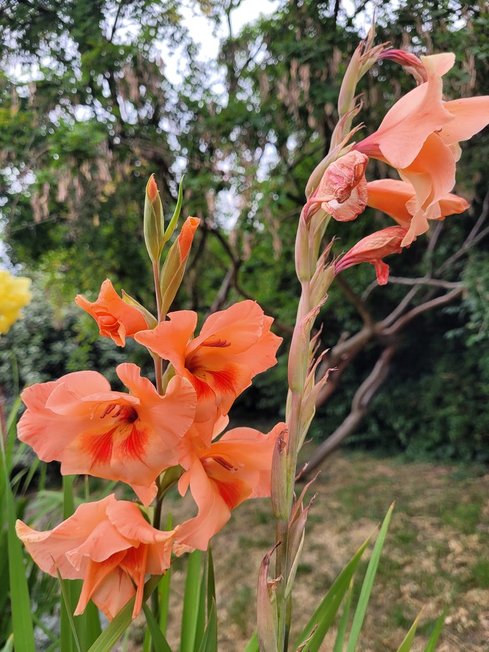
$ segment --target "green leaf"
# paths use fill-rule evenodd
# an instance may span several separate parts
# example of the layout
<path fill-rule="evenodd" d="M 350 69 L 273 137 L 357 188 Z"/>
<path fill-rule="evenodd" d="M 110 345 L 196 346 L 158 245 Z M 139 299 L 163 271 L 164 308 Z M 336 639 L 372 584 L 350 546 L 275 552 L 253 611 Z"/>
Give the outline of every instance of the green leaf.
<path fill-rule="evenodd" d="M 63 652 L 73 652 L 75 648 L 80 652 L 80 646 L 73 620 L 73 613 L 78 598 L 77 593 L 78 593 L 76 583 L 71 581 L 63 580 L 59 576 L 61 591 L 61 611 L 60 634 L 60 645 Z M 74 476 L 63 476 L 62 480 L 63 486 L 63 518 L 67 519 L 73 514 L 74 510 L 73 482 Z"/>
<path fill-rule="evenodd" d="M 15 531 L 16 512 L 14 499 L 9 482 L 9 475 L 5 453 L 3 434 L 0 426 L 0 453 L 1 457 L 0 472 L 3 476 L 0 480 L 4 480 L 0 484 L 4 486 L 4 501 L 7 518 L 7 540 L 9 575 L 10 594 L 12 613 L 12 625 L 15 649 L 24 652 L 35 652 L 35 645 L 29 595 L 21 545 Z"/>
<path fill-rule="evenodd" d="M 202 553 L 197 550 L 190 554 L 188 558 L 187 573 L 185 587 L 182 619 L 181 626 L 181 645 L 180 652 L 194 652 L 197 622 L 199 608 L 200 586 L 200 574 Z"/>
<path fill-rule="evenodd" d="M 384 519 L 371 556 L 362 586 L 358 602 L 353 619 L 347 648 L 347 652 L 355 652 L 360 634 L 374 582 L 381 554 L 394 508 L 394 504 L 392 504 L 389 509 Z"/>
<path fill-rule="evenodd" d="M 159 616 L 159 626 L 164 635 L 167 629 L 169 610 L 170 591 L 171 581 L 171 565 L 161 579 L 158 586 L 159 596 L 159 607 L 160 611 Z M 168 516 L 165 529 L 168 531 L 172 529 L 172 523 L 173 523 L 171 514 Z"/>
<path fill-rule="evenodd" d="M 156 652 L 172 652 L 171 648 L 168 643 L 159 626 L 157 621 L 150 608 L 145 604 L 143 604 L 143 608 L 149 628 L 151 635 L 152 642 L 153 648 Z"/>
<path fill-rule="evenodd" d="M 259 652 L 259 642 L 257 633 L 255 632 L 244 648 L 244 652 Z"/>
<path fill-rule="evenodd" d="M 88 652 L 106 652 L 111 649 L 124 633 L 131 623 L 132 619 L 132 614 L 135 598 L 133 597 L 121 610 L 97 639 L 88 650 Z M 159 576 L 153 576 L 146 582 L 143 601 L 146 601 L 158 585 L 160 578 Z"/>
<path fill-rule="evenodd" d="M 217 652 L 217 619 L 216 604 L 213 599 L 211 602 L 207 626 L 201 643 L 198 648 L 198 652 Z"/>
<path fill-rule="evenodd" d="M 210 612 L 212 609 L 212 604 L 216 602 L 215 577 L 213 558 L 212 553 L 211 546 L 209 545 L 207 557 L 207 612 L 208 619 L 210 616 Z"/>
<path fill-rule="evenodd" d="M 63 618 L 63 613 L 70 630 L 66 628 L 63 632 L 63 619 L 61 623 L 62 626 L 60 644 L 63 651 L 73 649 L 73 644 L 74 644 L 78 652 L 82 652 L 80 643 L 73 616 L 72 593 L 71 591 L 70 580 L 63 580 L 58 572 L 58 578 L 61 590 L 62 604 L 62 620 Z"/>
<path fill-rule="evenodd" d="M 442 632 L 443 627 L 445 619 L 445 610 L 439 617 L 436 621 L 433 631 L 427 644 L 423 652 L 435 652 L 438 641 Z"/>
<path fill-rule="evenodd" d="M 370 539 L 367 539 L 340 573 L 303 630 L 295 643 L 295 648 L 299 648 L 303 646 L 304 651 L 313 652 L 318 651 L 323 640 L 335 617 L 341 603 L 350 585 L 351 580 L 357 568 Z"/>
<path fill-rule="evenodd" d="M 169 241 L 178 223 L 181 211 L 183 200 L 183 188 L 184 174 L 180 181 L 176 206 L 173 214 L 164 234 L 163 243 L 164 244 Z"/>
<path fill-rule="evenodd" d="M 399 647 L 397 652 L 408 652 L 411 650 L 414 640 L 421 613 L 421 611 L 414 621 L 411 627 L 407 633 L 400 646 Z"/>
<path fill-rule="evenodd" d="M 347 627 L 349 619 L 352 599 L 353 589 L 353 581 L 350 581 L 350 585 L 346 597 L 342 615 L 338 627 L 337 634 L 333 650 L 333 652 L 343 652 L 344 647 L 345 637 Z"/>

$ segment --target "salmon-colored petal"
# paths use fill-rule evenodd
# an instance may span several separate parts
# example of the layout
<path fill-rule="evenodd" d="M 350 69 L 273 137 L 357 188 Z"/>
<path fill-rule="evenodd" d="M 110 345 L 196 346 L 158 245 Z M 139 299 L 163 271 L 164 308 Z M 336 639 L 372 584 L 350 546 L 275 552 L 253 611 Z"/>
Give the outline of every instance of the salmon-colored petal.
<path fill-rule="evenodd" d="M 176 529 L 175 538 L 175 551 L 179 554 L 194 549 L 206 550 L 210 540 L 225 524 L 231 516 L 231 510 L 219 493 L 215 485 L 205 472 L 200 460 L 196 460 L 190 470 L 186 472 L 192 495 L 198 507 L 198 515 L 182 524 Z"/>
<path fill-rule="evenodd" d="M 216 350 L 225 349 L 226 354 L 233 355 L 249 348 L 258 340 L 262 333 L 264 314 L 262 308 L 254 301 L 246 300 L 234 304 L 228 308 L 214 313 L 208 317 L 202 327 L 200 335 L 192 341 L 187 353 L 190 353 L 199 347 L 209 350 Z"/>
<path fill-rule="evenodd" d="M 89 560 L 87 564 L 83 579 L 84 580 L 78 603 L 74 613 L 75 616 L 80 615 L 85 609 L 90 599 L 95 597 L 94 595 L 99 587 L 107 579 L 116 576 L 119 580 L 120 574 L 117 568 L 125 555 L 125 551 L 113 555 L 102 562 L 97 563 Z M 112 618 L 115 614 L 107 616 Z M 134 592 L 133 588 L 132 593 L 131 598 Z M 119 599 L 116 603 L 119 604 Z"/>
<path fill-rule="evenodd" d="M 110 337 L 118 346 L 124 346 L 126 337 L 132 336 L 140 330 L 146 329 L 147 325 L 143 316 L 137 308 L 124 302 L 114 289 L 110 280 L 106 279 L 101 286 L 98 298 L 95 302 L 90 302 L 81 295 L 77 295 L 75 302 L 84 310 L 94 318 L 98 325 L 100 334 L 103 336 Z"/>
<path fill-rule="evenodd" d="M 143 345 L 164 359 L 169 360 L 175 368 L 178 373 L 182 373 L 184 366 L 185 355 L 191 339 L 194 333 L 197 323 L 197 312 L 184 310 L 186 311 L 176 311 L 168 314 L 168 320 L 160 323 L 155 329 L 142 331 L 135 336 L 136 341 Z"/>
<path fill-rule="evenodd" d="M 367 183 L 368 195 L 368 205 L 387 214 L 402 226 L 408 227 L 412 216 L 406 206 L 407 202 L 414 196 L 415 192 L 413 187 L 410 183 L 398 180 L 390 179 L 383 179 Z"/>
<path fill-rule="evenodd" d="M 33 389 L 27 394 L 30 405 L 19 423 L 19 438 L 32 446 L 41 459 L 60 461 L 62 474 L 89 474 L 108 479 L 119 480 L 131 485 L 144 503 L 148 504 L 155 496 L 155 479 L 164 469 L 177 463 L 177 444 L 191 426 L 194 418 L 197 399 L 192 384 L 179 376 L 171 380 L 165 396 L 160 396 L 148 380 L 141 377 L 139 368 L 128 363 L 117 368 L 121 379 L 126 380 L 133 394 L 107 391 L 89 395 L 88 381 L 93 378 L 96 391 L 106 387 L 100 383 L 100 374 L 83 372 L 83 383 L 72 373 L 45 387 Z"/>
<path fill-rule="evenodd" d="M 439 201 L 440 205 L 441 218 L 451 215 L 458 214 L 465 212 L 470 207 L 470 203 L 465 199 L 455 194 L 450 193 Z"/>
<path fill-rule="evenodd" d="M 466 141 L 483 129 L 489 122 L 489 96 L 479 96 L 449 101 L 444 103 L 445 107 L 454 118 L 453 120 L 443 127 L 439 133 L 440 138 L 448 145 L 462 141 Z"/>
<path fill-rule="evenodd" d="M 455 54 L 451 52 L 446 53 L 439 53 L 420 57 L 421 61 L 425 67 L 432 75 L 443 76 L 455 65 Z"/>
<path fill-rule="evenodd" d="M 113 493 L 102 500 L 80 506 L 71 517 L 53 529 L 45 532 L 34 530 L 21 521 L 17 521 L 16 528 L 17 534 L 36 563 L 45 572 L 56 577 L 58 572 L 66 579 L 78 579 L 82 577 L 83 568 L 74 566 L 67 556 L 69 552 L 79 547 L 105 517 L 107 506 L 116 500 Z"/>
<path fill-rule="evenodd" d="M 375 156 L 375 152 L 370 153 L 371 145 L 376 145 L 387 162 L 398 169 L 407 167 L 415 159 L 428 136 L 443 127 L 453 119 L 452 114 L 443 106 L 442 97 L 442 78 L 435 74 L 431 74 L 428 81 L 409 92 L 404 96 L 390 109 L 376 132 L 359 143 L 355 148 L 369 155 Z"/>
<path fill-rule="evenodd" d="M 129 575 L 116 566 L 99 581 L 93 591 L 92 595 L 88 598 L 82 593 L 74 615 L 82 614 L 90 598 L 105 616 L 108 620 L 112 620 L 135 594 L 134 585 Z"/>

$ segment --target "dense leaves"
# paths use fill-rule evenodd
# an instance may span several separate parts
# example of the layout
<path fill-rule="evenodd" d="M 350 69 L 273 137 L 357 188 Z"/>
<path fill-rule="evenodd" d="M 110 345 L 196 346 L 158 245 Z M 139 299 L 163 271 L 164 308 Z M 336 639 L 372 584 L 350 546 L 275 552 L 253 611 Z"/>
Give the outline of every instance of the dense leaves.
<path fill-rule="evenodd" d="M 226 34 L 217 61 L 201 61 L 182 20 L 182 4 L 171 0 L 11 2 L 0 18 L 0 134 L 0 178 L 4 235 L 11 260 L 39 273 L 48 303 L 59 306 L 81 291 L 93 297 L 106 275 L 140 300 L 150 302 L 150 278 L 145 259 L 141 224 L 145 180 L 154 171 L 162 188 L 166 215 L 171 214 L 181 173 L 185 171 L 184 213 L 205 218 L 196 240 L 179 305 L 202 310 L 217 309 L 236 299 L 251 296 L 276 316 L 278 331 L 287 338 L 296 308 L 297 284 L 293 269 L 293 238 L 307 178 L 327 149 L 335 121 L 338 86 L 348 58 L 371 18 L 361 9 L 352 17 L 340 3 L 283 0 L 270 16 L 259 18 L 237 33 L 228 33 L 236 2 L 189 2 L 190 11 L 206 12 L 211 24 Z M 488 262 L 482 238 L 443 269 L 444 280 L 466 284 L 463 299 L 419 317 L 398 336 L 392 372 L 358 438 L 370 444 L 456 459 L 486 459 L 488 414 L 483 400 L 489 365 L 483 344 L 487 339 Z M 420 54 L 443 50 L 456 51 L 458 64 L 447 77 L 447 97 L 489 93 L 488 13 L 484 5 L 456 1 L 406 0 L 383 4 L 378 11 L 378 38 Z M 112 368 L 119 352 L 93 349 L 94 336 L 86 320 L 45 307 L 31 309 L 15 331 L 15 350 L 24 347 L 30 355 L 19 355 L 22 383 L 33 381 L 33 369 L 41 369 L 42 379 L 97 361 L 97 368 Z M 484 211 L 488 175 L 489 137 L 483 133 L 467 146 L 459 166 L 457 192 L 473 200 L 472 211 L 444 222 L 430 265 L 435 270 L 456 253 Z M 414 82 L 395 62 L 385 61 L 362 81 L 365 129 L 375 129 L 389 106 Z M 384 343 L 373 339 L 346 372 L 332 402 L 323 409 L 317 435 L 324 438 L 346 417 L 354 390 L 368 374 Z M 322 339 L 326 347 L 363 326 L 361 316 L 339 287 L 333 288 L 325 316 Z M 285 365 L 281 364 L 240 401 L 242 410 L 259 409 L 266 420 L 283 408 Z M 389 226 L 388 218 L 370 210 L 354 223 L 335 227 L 337 255 L 375 228 Z M 426 272 L 426 239 L 391 261 L 395 277 L 417 278 Z M 380 320 L 395 307 L 408 288 L 395 284 L 369 294 L 370 315 Z M 344 274 L 353 291 L 361 295 L 374 278 L 367 265 Z M 5 340 L 0 355 L 3 379 L 8 373 Z M 367 174 L 373 179 L 380 168 L 372 163 Z"/>

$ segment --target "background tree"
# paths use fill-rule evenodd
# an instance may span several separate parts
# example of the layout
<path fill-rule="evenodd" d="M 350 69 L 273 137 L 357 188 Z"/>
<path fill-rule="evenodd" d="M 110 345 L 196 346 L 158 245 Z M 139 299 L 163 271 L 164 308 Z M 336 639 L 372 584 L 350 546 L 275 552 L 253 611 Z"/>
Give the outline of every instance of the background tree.
<path fill-rule="evenodd" d="M 39 272 L 41 286 L 50 288 L 51 301 L 82 291 L 92 293 L 106 273 L 144 300 L 151 283 L 142 270 L 141 202 L 144 180 L 155 170 L 170 205 L 182 170 L 186 172 L 184 210 L 204 219 L 180 305 L 213 310 L 250 295 L 276 316 L 278 330 L 287 338 L 295 310 L 295 279 L 292 262 L 293 238 L 307 178 L 328 147 L 334 121 L 339 75 L 371 18 L 362 7 L 351 17 L 340 2 L 282 1 L 276 12 L 232 34 L 232 14 L 239 0 L 189 3 L 226 32 L 217 62 L 198 62 L 194 45 L 182 24 L 180 2 L 133 1 L 11 3 L 0 19 L 3 33 L 0 43 L 3 159 L 1 169 L 5 237 L 11 259 Z M 323 399 L 324 403 L 339 386 L 316 428 L 318 438 L 359 425 L 368 407 L 371 417 L 361 425 L 364 444 L 452 458 L 487 459 L 488 412 L 483 399 L 489 383 L 489 357 L 480 353 L 487 342 L 489 261 L 483 245 L 487 227 L 488 136 L 482 134 L 467 146 L 459 169 L 457 191 L 473 200 L 470 213 L 449 219 L 431 232 L 428 257 L 416 244 L 392 262 L 393 277 L 388 291 L 376 292 L 368 265 L 350 270 L 333 290 L 323 324 L 323 344 L 332 348 L 329 363 L 338 368 Z M 449 49 L 457 53 L 457 66 L 447 77 L 447 96 L 488 93 L 487 6 L 452 1 L 406 0 L 398 7 L 385 2 L 378 12 L 378 38 L 420 54 Z M 369 131 L 377 126 L 389 106 L 414 84 L 411 78 L 393 62 L 384 62 L 362 85 Z M 242 410 L 259 407 L 264 418 L 280 409 L 285 370 L 281 364 L 241 401 Z M 346 229 L 337 224 L 335 254 L 339 254 L 370 231 L 390 224 L 386 217 L 371 210 Z M 60 361 L 60 372 L 83 365 L 92 326 L 82 320 L 76 327 L 74 354 Z M 178 84 L 168 82 L 162 62 L 164 47 L 182 51 L 184 75 Z M 122 257 L 114 243 L 122 239 L 126 245 Z M 379 163 L 369 168 L 370 179 L 379 171 Z M 376 393 L 388 376 L 388 391 Z M 423 396 L 414 407 L 410 395 Z"/>

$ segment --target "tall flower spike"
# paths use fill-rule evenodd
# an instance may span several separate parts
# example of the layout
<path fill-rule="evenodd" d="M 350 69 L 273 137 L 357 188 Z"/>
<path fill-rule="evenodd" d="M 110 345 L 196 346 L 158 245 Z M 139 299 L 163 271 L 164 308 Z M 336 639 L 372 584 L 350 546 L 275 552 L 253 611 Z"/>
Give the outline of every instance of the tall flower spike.
<path fill-rule="evenodd" d="M 227 414 L 236 397 L 246 389 L 255 375 L 273 366 L 276 362 L 275 354 L 282 340 L 270 331 L 273 319 L 267 316 L 256 302 L 247 300 L 235 304 L 225 310 L 214 313 L 204 322 L 199 336 L 193 337 L 197 322 L 197 314 L 192 311 L 177 311 L 168 314 L 169 320 L 161 323 L 154 329 L 138 333 L 136 340 L 161 357 L 171 362 L 177 374 L 186 377 L 196 389 L 198 401 L 196 420 L 201 421 L 214 418 L 216 406 L 220 414 Z"/>
<path fill-rule="evenodd" d="M 193 422 L 196 403 L 195 391 L 189 382 L 180 377 L 171 379 L 166 396 L 160 396 L 150 381 L 140 376 L 140 368 L 133 364 L 126 363 L 117 366 L 117 374 L 131 393 L 111 391 L 110 385 L 102 375 L 93 371 L 74 372 L 52 382 L 36 384 L 24 390 L 21 396 L 27 408 L 18 425 L 18 438 L 33 448 L 40 459 L 47 462 L 55 460 L 60 461 L 62 475 L 87 474 L 129 484 L 144 504 L 149 504 L 156 494 L 155 478 L 165 469 L 178 463 L 177 446 Z"/>
<path fill-rule="evenodd" d="M 102 284 L 96 302 L 91 302 L 81 295 L 77 295 L 75 299 L 76 304 L 90 315 L 97 323 L 100 335 L 111 338 L 118 346 L 125 346 L 126 338 L 131 337 L 140 330 L 146 329 L 148 325 L 142 313 L 135 307 L 125 302 L 116 292 L 110 280 L 106 279 Z"/>
<path fill-rule="evenodd" d="M 335 271 L 337 275 L 349 267 L 365 262 L 372 264 L 375 268 L 377 280 L 379 285 L 386 285 L 389 275 L 389 266 L 383 262 L 382 258 L 388 255 L 402 252 L 401 243 L 408 229 L 397 226 L 392 226 L 369 235 L 362 239 L 335 263 Z"/>
<path fill-rule="evenodd" d="M 160 531 L 154 528 L 145 520 L 135 503 L 119 501 L 112 494 L 102 500 L 81 505 L 73 515 L 52 530 L 42 532 L 32 529 L 18 519 L 16 525 L 16 532 L 37 565 L 45 572 L 55 577 L 59 575 L 64 579 L 79 579 L 84 581 L 74 616 L 83 613 L 90 598 L 110 621 L 130 599 L 135 596 L 135 602 L 132 614 L 133 619 L 139 614 L 143 603 L 144 583 L 147 575 L 161 575 L 169 568 L 174 531 Z"/>

